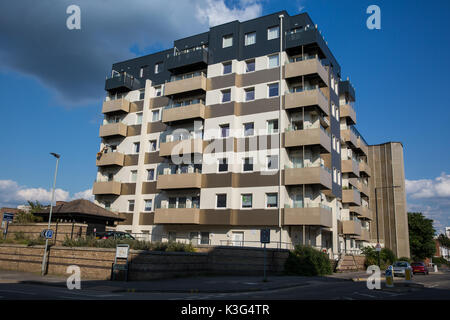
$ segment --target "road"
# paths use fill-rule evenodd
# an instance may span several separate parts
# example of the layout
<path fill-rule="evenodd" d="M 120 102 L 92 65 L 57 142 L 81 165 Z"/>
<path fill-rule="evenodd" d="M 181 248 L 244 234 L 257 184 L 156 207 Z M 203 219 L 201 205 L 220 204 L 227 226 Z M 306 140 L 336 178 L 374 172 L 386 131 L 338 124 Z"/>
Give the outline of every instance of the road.
<path fill-rule="evenodd" d="M 404 288 L 400 291 L 372 290 L 367 289 L 365 282 L 344 281 L 337 279 L 328 278 L 321 280 L 312 280 L 301 286 L 290 288 L 267 291 L 229 293 L 162 293 L 140 292 L 111 292 L 107 287 L 94 290 L 72 290 L 62 287 L 40 284 L 30 284 L 6 282 L 0 283 L 0 300 L 100 300 L 392 300 L 415 299 L 420 300 L 439 299 L 450 300 L 450 271 L 441 274 L 419 275 L 414 276 L 414 282 L 423 284 L 425 288 Z"/>

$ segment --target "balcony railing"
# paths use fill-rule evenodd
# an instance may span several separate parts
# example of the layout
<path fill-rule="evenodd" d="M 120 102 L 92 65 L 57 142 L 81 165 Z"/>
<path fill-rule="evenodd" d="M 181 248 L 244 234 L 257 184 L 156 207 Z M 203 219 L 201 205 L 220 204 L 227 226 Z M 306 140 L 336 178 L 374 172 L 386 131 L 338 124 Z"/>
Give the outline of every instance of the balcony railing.
<path fill-rule="evenodd" d="M 164 106 L 164 109 L 171 109 L 175 108 L 188 106 L 196 104 L 205 104 L 205 100 L 203 99 L 191 99 L 193 100 L 188 100 L 180 102 L 173 102 L 166 106 Z"/>
<path fill-rule="evenodd" d="M 200 72 L 195 72 L 179 75 L 170 76 L 172 77 L 166 82 L 173 82 L 182 80 L 189 79 L 202 76 L 206 78 L 206 74 L 203 72 L 198 71 Z"/>
<path fill-rule="evenodd" d="M 307 202 L 301 203 L 303 202 L 295 202 L 293 199 L 291 203 L 289 203 L 285 204 L 284 208 L 322 208 L 330 211 L 331 213 L 332 209 L 330 206 L 321 203 Z"/>

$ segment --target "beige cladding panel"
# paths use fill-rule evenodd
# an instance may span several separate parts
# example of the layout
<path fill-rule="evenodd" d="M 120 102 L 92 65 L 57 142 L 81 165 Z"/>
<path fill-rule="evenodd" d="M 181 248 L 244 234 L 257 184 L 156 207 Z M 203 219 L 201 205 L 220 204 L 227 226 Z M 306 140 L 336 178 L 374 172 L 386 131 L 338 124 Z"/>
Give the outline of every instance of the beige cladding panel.
<path fill-rule="evenodd" d="M 157 189 L 169 189 L 192 188 L 201 188 L 202 184 L 202 174 L 198 173 L 186 173 L 182 174 L 176 174 L 162 175 L 158 175 L 157 182 Z"/>
<path fill-rule="evenodd" d="M 287 226 L 290 225 L 294 226 L 297 225 L 307 225 L 328 227 L 332 227 L 333 223 L 333 216 L 331 211 L 320 207 L 315 208 L 285 208 L 284 213 L 283 224 Z"/>
<path fill-rule="evenodd" d="M 122 98 L 122 99 L 113 100 L 105 101 L 103 103 L 102 109 L 102 113 L 106 113 L 122 111 L 128 113 L 130 110 L 130 102 L 126 99 Z"/>
<path fill-rule="evenodd" d="M 321 167 L 310 167 L 308 168 L 291 168 L 285 169 L 284 174 L 284 181 L 285 185 L 291 185 L 314 184 L 318 184 L 328 189 L 331 189 L 331 173 Z"/>
<path fill-rule="evenodd" d="M 165 95 L 168 96 L 186 92 L 198 90 L 202 90 L 207 91 L 207 78 L 203 75 L 191 78 L 175 81 L 165 83 Z"/>
<path fill-rule="evenodd" d="M 349 220 L 347 221 L 342 221 L 343 233 L 343 234 L 350 235 L 357 235 L 357 236 L 361 235 L 361 224 L 359 221 L 353 220 Z"/>
<path fill-rule="evenodd" d="M 141 135 L 141 131 L 142 125 L 130 125 L 129 127 L 128 125 L 127 136 L 136 136 Z"/>
<path fill-rule="evenodd" d="M 284 98 L 284 108 L 287 110 L 295 108 L 312 106 L 316 105 L 329 117 L 329 106 L 328 99 L 323 95 L 322 95 L 318 89 L 313 90 L 309 90 L 301 92 L 289 93 L 283 96 Z"/>
<path fill-rule="evenodd" d="M 170 142 L 160 143 L 160 147 L 159 156 L 170 156 L 173 154 L 201 153 L 203 153 L 204 148 L 207 144 L 207 142 L 200 139 L 187 139 L 189 140 L 174 141 Z"/>
<path fill-rule="evenodd" d="M 169 104 L 170 100 L 168 97 L 162 96 L 160 97 L 155 97 L 150 99 L 150 101 L 149 108 L 152 109 L 161 108 L 166 106 Z"/>
<path fill-rule="evenodd" d="M 124 159 L 125 157 L 123 153 L 117 152 L 110 152 L 108 153 L 102 153 L 97 157 L 96 164 L 98 166 L 105 166 L 112 165 L 123 166 L 124 164 Z"/>
<path fill-rule="evenodd" d="M 205 108 L 204 104 L 197 103 L 199 104 L 192 104 L 192 105 L 173 108 L 163 110 L 162 118 L 162 122 L 171 122 L 175 121 L 191 119 L 200 118 L 205 119 Z"/>
<path fill-rule="evenodd" d="M 278 221 L 278 209 L 255 209 L 247 210 L 243 209 L 241 210 L 232 210 L 231 225 L 240 226 L 277 226 L 279 222 Z"/>
<path fill-rule="evenodd" d="M 155 213 L 153 212 L 141 212 L 139 216 L 139 225 L 154 225 L 154 217 Z"/>
<path fill-rule="evenodd" d="M 304 60 L 296 62 L 286 64 L 284 70 L 285 78 L 290 78 L 314 74 L 318 74 L 326 85 L 328 86 L 328 72 L 318 59 L 310 59 L 308 60 Z"/>
<path fill-rule="evenodd" d="M 105 181 L 103 182 L 95 182 L 93 188 L 93 194 L 96 195 L 107 195 L 105 194 L 120 195 L 121 193 L 121 183 L 116 181 Z"/>
<path fill-rule="evenodd" d="M 118 122 L 119 123 L 114 123 L 102 125 L 100 128 L 99 136 L 102 137 L 112 136 L 119 135 L 125 137 L 127 136 L 127 127 L 124 123 Z"/>
<path fill-rule="evenodd" d="M 284 133 L 284 147 L 286 148 L 300 146 L 316 145 L 320 145 L 329 152 L 331 152 L 331 139 L 320 127 L 315 129 L 311 129 L 290 131 Z"/>
<path fill-rule="evenodd" d="M 157 224 L 200 224 L 200 209 L 196 208 L 172 208 L 168 209 L 164 208 L 156 208 L 154 216 L 154 223 Z"/>
<path fill-rule="evenodd" d="M 349 118 L 351 124 L 356 124 L 356 113 L 353 107 L 352 106 L 347 104 L 348 105 L 344 105 L 340 106 L 340 117 L 343 118 Z"/>

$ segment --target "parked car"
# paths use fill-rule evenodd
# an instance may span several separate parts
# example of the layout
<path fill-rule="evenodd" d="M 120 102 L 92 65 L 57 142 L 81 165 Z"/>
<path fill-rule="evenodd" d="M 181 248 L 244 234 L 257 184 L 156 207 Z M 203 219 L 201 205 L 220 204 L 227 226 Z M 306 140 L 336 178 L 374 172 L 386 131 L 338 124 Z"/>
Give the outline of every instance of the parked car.
<path fill-rule="evenodd" d="M 135 237 L 130 234 L 126 232 L 118 231 L 108 231 L 106 232 L 96 232 L 95 235 L 96 239 L 108 239 L 113 238 L 111 239 L 116 239 L 125 240 L 123 239 L 135 240 Z"/>
<path fill-rule="evenodd" d="M 411 265 L 407 262 L 403 261 L 397 261 L 392 265 L 393 267 L 393 276 L 405 276 L 405 270 L 407 269 L 411 269 Z"/>
<path fill-rule="evenodd" d="M 412 271 L 413 269 L 413 274 L 420 273 L 424 273 L 422 274 L 428 275 L 429 273 L 429 271 L 427 267 L 424 263 L 420 262 L 414 262 L 416 263 L 411 263 Z"/>

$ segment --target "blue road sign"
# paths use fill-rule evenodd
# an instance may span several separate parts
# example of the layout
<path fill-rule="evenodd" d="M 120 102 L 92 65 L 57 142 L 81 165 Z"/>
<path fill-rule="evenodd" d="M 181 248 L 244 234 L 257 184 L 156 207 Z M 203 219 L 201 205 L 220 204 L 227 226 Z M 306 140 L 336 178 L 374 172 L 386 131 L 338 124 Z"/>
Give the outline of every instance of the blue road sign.
<path fill-rule="evenodd" d="M 14 215 L 13 213 L 4 213 L 3 216 L 3 221 L 13 221 Z"/>
<path fill-rule="evenodd" d="M 53 236 L 53 230 L 49 229 L 47 229 L 46 231 L 45 229 L 44 237 L 47 239 L 51 239 Z"/>

